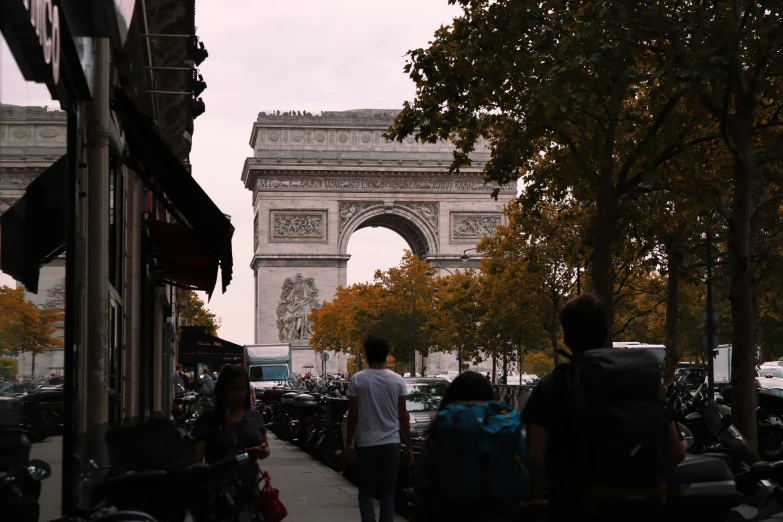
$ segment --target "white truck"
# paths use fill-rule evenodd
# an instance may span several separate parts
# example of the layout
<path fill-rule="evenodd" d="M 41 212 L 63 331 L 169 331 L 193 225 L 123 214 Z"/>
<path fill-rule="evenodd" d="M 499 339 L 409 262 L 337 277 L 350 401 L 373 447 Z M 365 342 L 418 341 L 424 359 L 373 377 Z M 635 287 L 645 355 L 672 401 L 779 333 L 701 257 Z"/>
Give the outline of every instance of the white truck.
<path fill-rule="evenodd" d="M 644 349 L 652 351 L 657 357 L 661 366 L 663 366 L 666 353 L 666 349 L 664 345 L 658 345 L 635 342 L 613 342 L 613 348 L 628 349 Z"/>
<path fill-rule="evenodd" d="M 276 344 L 266 344 L 244 345 L 245 366 L 249 374 L 251 383 L 257 394 L 282 382 L 286 382 L 291 374 L 292 356 L 290 343 L 278 343 Z"/>
<path fill-rule="evenodd" d="M 717 385 L 728 385 L 731 381 L 731 368 L 732 348 L 732 344 L 726 344 L 724 345 L 718 345 L 715 349 L 715 355 L 713 363 L 713 367 L 714 383 Z"/>

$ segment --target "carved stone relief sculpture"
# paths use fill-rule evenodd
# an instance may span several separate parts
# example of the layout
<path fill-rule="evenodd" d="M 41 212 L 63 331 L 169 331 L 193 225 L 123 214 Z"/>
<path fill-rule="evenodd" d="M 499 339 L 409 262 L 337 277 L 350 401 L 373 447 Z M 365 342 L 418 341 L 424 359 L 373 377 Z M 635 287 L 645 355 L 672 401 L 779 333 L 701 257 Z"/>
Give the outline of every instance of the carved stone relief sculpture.
<path fill-rule="evenodd" d="M 257 212 L 254 217 L 254 226 L 253 224 L 254 232 L 254 252 L 258 251 L 259 241 L 259 216 Z"/>
<path fill-rule="evenodd" d="M 0 199 L 0 214 L 5 213 L 16 201 L 17 200 L 11 199 Z"/>
<path fill-rule="evenodd" d="M 326 238 L 326 211 L 306 212 L 294 212 L 272 211 L 272 239 L 322 239 Z"/>
<path fill-rule="evenodd" d="M 485 184 L 481 178 L 465 179 L 437 178 L 433 179 L 382 177 L 356 177 L 318 176 L 276 177 L 263 175 L 258 177 L 256 187 L 257 191 L 271 191 L 275 190 L 292 191 L 303 191 L 316 190 L 340 192 L 349 191 L 379 191 L 383 190 L 402 191 L 412 191 L 431 190 L 441 192 L 463 193 L 468 192 L 490 192 L 495 187 Z M 515 192 L 515 187 L 502 188 L 502 192 Z"/>
<path fill-rule="evenodd" d="M 486 236 L 491 236 L 495 234 L 498 226 L 502 223 L 502 214 L 498 213 L 486 214 L 462 213 L 452 213 L 452 239 L 480 239 Z"/>
<path fill-rule="evenodd" d="M 399 206 L 408 208 L 420 216 L 433 227 L 436 232 L 438 229 L 438 203 L 397 203 Z"/>
<path fill-rule="evenodd" d="M 6 187 L 23 188 L 27 186 L 31 182 L 35 179 L 36 175 L 16 175 L 7 174 L 3 175 L 0 175 L 0 186 Z"/>
<path fill-rule="evenodd" d="M 282 290 L 277 310 L 277 324 L 280 341 L 291 341 L 309 339 L 312 334 L 312 323 L 308 318 L 311 311 L 320 307 L 318 296 L 318 290 L 312 277 L 304 278 L 300 272 L 295 278 L 287 278 L 282 285 Z"/>
<path fill-rule="evenodd" d="M 341 202 L 339 208 L 339 232 L 342 233 L 346 224 L 356 215 L 370 207 L 379 205 L 381 203 L 365 203 L 345 202 Z"/>

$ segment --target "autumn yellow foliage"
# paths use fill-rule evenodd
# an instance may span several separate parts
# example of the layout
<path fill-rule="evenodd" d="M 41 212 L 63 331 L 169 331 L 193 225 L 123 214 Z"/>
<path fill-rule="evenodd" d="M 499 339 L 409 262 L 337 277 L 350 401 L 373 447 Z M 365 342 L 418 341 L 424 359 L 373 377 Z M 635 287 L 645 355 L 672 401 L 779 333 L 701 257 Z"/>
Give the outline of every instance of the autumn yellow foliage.
<path fill-rule="evenodd" d="M 0 354 L 17 357 L 20 353 L 27 353 L 40 354 L 56 346 L 63 346 L 63 340 L 53 337 L 56 327 L 56 323 L 64 319 L 64 313 L 58 310 L 51 310 L 38 308 L 30 301 L 25 299 L 25 292 L 24 287 L 12 288 L 3 285 L 0 289 Z"/>

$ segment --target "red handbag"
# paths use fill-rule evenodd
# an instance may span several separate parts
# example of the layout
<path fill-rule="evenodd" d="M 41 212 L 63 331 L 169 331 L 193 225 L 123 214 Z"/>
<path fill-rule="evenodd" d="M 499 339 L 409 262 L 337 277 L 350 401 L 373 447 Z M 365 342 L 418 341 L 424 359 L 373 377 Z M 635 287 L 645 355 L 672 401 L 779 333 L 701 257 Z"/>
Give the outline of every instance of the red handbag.
<path fill-rule="evenodd" d="M 288 515 L 287 510 L 280 500 L 278 489 L 271 486 L 271 479 L 269 473 L 265 471 L 261 475 L 265 482 L 261 492 L 265 522 L 280 522 Z"/>
<path fill-rule="evenodd" d="M 254 459 L 254 463 L 258 471 L 265 483 L 261 490 L 262 509 L 265 522 L 280 522 L 288 515 L 287 510 L 283 504 L 279 497 L 279 490 L 271 486 L 271 477 L 267 471 L 262 471 L 257 460 Z M 230 424 L 230 428 L 238 445 L 244 448 L 244 444 L 240 440 L 233 424 Z"/>

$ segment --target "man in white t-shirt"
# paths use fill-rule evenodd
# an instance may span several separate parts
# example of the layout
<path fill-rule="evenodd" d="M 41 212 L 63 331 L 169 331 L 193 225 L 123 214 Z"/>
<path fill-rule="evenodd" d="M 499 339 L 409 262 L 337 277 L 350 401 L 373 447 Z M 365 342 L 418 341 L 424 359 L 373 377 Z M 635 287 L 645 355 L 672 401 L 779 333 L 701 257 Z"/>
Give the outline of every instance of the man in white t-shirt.
<path fill-rule="evenodd" d="M 345 459 L 348 464 L 356 462 L 356 473 L 359 489 L 359 504 L 362 522 L 376 522 L 373 497 L 377 484 L 380 498 L 380 513 L 379 522 L 392 522 L 394 515 L 394 495 L 401 455 L 400 434 L 404 440 L 406 448 L 403 457 L 406 467 L 413 464 L 409 417 L 406 401 L 407 389 L 403 378 L 384 367 L 389 351 L 388 341 L 371 335 L 363 344 L 369 366 L 352 377 L 348 389 L 349 408 Z"/>

